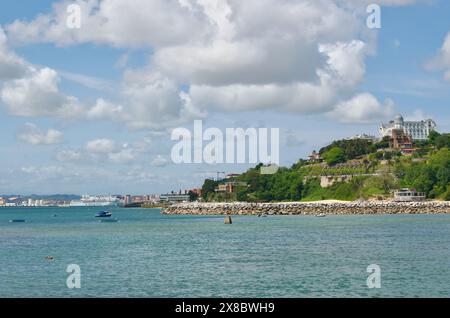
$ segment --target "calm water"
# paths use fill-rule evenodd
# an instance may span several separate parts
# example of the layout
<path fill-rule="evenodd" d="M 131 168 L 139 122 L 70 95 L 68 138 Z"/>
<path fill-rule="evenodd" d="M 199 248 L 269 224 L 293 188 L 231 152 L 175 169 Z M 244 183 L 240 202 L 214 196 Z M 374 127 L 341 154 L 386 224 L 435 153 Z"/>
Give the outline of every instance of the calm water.
<path fill-rule="evenodd" d="M 7 297 L 215 297 L 450 297 L 450 216 L 336 216 L 324 218 L 306 217 L 233 217 L 234 225 L 223 225 L 223 217 L 161 216 L 158 210 L 131 209 L 113 209 L 114 216 L 119 219 L 120 223 L 100 223 L 93 216 L 99 209 L 87 208 L 0 208 L 0 297 Z M 66 266 L 77 263 L 81 268 L 81 290 L 69 290 L 66 286 Z M 382 289 L 367 289 L 366 281 L 367 277 L 366 269 L 369 264 L 379 264 L 382 272 Z M 7 222 L 14 218 L 26 218 L 27 224 L 14 224 Z M 47 255 L 54 256 L 54 261 L 44 260 Z"/>

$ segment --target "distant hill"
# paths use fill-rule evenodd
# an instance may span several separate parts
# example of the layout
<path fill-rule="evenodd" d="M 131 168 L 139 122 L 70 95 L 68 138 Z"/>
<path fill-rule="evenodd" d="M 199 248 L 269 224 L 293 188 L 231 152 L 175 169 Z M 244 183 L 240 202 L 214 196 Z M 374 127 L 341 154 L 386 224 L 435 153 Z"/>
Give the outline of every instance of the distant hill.
<path fill-rule="evenodd" d="M 13 197 L 17 197 L 21 199 L 28 200 L 26 199 L 41 200 L 46 200 L 65 201 L 78 200 L 82 197 L 80 195 L 70 194 L 60 194 L 42 195 L 38 195 L 34 194 L 30 195 L 22 195 L 10 194 L 6 195 L 4 194 L 0 194 L 0 197 L 8 198 Z"/>

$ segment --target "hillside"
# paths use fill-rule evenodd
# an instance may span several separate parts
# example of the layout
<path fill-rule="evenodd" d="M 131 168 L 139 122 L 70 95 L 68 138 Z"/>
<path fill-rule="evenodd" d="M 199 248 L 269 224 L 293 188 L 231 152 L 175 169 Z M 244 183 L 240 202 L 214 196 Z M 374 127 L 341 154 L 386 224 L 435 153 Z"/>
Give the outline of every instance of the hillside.
<path fill-rule="evenodd" d="M 450 200 L 450 134 L 440 134 L 433 132 L 428 141 L 413 144 L 415 148 L 414 154 L 405 155 L 401 151 L 389 148 L 389 141 L 373 142 L 361 139 L 336 141 L 320 150 L 320 156 L 324 162 L 300 160 L 290 168 L 282 167 L 274 175 L 264 175 L 260 173 L 261 164 L 234 178 L 219 181 L 205 180 L 203 187 L 203 200 L 211 202 L 236 201 L 263 202 L 295 201 L 337 200 L 380 199 L 391 197 L 394 190 L 401 188 L 410 188 L 425 193 L 429 199 Z M 225 192 L 217 192 L 218 185 L 226 183 L 234 184 L 233 191 Z"/>

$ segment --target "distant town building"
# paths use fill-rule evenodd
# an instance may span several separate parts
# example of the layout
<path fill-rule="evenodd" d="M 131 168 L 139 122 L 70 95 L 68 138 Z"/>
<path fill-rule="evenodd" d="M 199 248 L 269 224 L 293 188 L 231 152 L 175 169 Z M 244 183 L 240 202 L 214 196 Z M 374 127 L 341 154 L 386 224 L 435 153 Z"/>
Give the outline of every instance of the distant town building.
<path fill-rule="evenodd" d="M 436 129 L 436 123 L 431 119 L 424 120 L 420 121 L 404 121 L 403 116 L 399 114 L 395 119 L 387 124 L 381 124 L 379 130 L 382 138 L 387 137 L 392 137 L 394 130 L 400 130 L 411 137 L 413 141 L 428 140 L 430 133 Z"/>
<path fill-rule="evenodd" d="M 190 200 L 190 196 L 187 194 L 172 193 L 170 194 L 161 194 L 159 197 L 160 201 L 163 202 L 169 202 L 173 203 L 180 202 L 187 202 Z"/>
<path fill-rule="evenodd" d="M 390 139 L 390 148 L 394 149 L 399 150 L 404 154 L 410 154 L 414 152 L 413 143 L 413 141 L 410 135 L 406 134 L 403 130 L 398 129 L 394 129 L 393 131 L 392 129 L 392 135 Z"/>
<path fill-rule="evenodd" d="M 315 150 L 314 150 L 311 155 L 308 156 L 308 161 L 313 162 L 322 162 L 323 160 L 323 159 L 320 154 L 320 153 Z"/>
<path fill-rule="evenodd" d="M 139 203 L 146 202 L 147 200 L 147 196 L 143 195 L 138 195 L 140 196 L 133 196 L 131 200 L 132 200 L 132 203 Z"/>
<path fill-rule="evenodd" d="M 401 202 L 410 202 L 423 201 L 427 198 L 426 197 L 425 193 L 417 192 L 416 190 L 412 190 L 405 188 L 407 189 L 402 189 L 394 193 L 394 201 Z"/>
<path fill-rule="evenodd" d="M 237 187 L 247 187 L 247 183 L 243 182 L 227 182 L 223 184 L 219 184 L 217 188 L 216 187 L 215 192 L 222 193 L 234 193 Z"/>
<path fill-rule="evenodd" d="M 354 136 L 348 139 L 349 140 L 358 140 L 358 139 L 371 141 L 374 142 L 378 140 L 379 139 L 375 136 L 363 133 Z"/>
<path fill-rule="evenodd" d="M 197 196 L 201 197 L 203 193 L 201 188 L 194 188 L 196 189 L 191 189 L 190 192 L 191 192 L 197 195 Z"/>
<path fill-rule="evenodd" d="M 7 201 L 2 198 L 0 198 L 0 206 L 5 206 L 6 202 Z"/>

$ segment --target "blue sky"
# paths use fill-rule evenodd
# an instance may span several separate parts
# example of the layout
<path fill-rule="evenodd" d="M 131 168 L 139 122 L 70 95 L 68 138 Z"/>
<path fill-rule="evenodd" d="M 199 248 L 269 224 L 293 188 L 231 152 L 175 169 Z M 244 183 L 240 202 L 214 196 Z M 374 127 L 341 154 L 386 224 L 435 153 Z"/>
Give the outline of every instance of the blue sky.
<path fill-rule="evenodd" d="M 257 1 L 137 0 L 132 4 L 117 0 L 87 1 L 19 1 L 2 1 L 0 6 L 0 193 L 46 194 L 55 193 L 157 193 L 200 186 L 204 178 L 215 176 L 215 171 L 241 172 L 253 165 L 172 164 L 170 153 L 174 142 L 170 140 L 170 132 L 177 127 L 192 128 L 194 119 L 203 119 L 205 127 L 230 128 L 267 127 L 280 129 L 280 157 L 282 165 L 289 165 L 335 139 L 349 137 L 364 132 L 376 135 L 378 124 L 400 113 L 411 119 L 434 118 L 441 132 L 450 131 L 450 2 L 442 0 L 430 1 L 380 1 L 382 29 L 372 31 L 366 27 L 366 6 L 373 1 L 333 0 L 286 0 L 284 6 L 274 0 Z M 67 6 L 76 3 L 82 10 L 80 30 L 66 28 Z"/>

